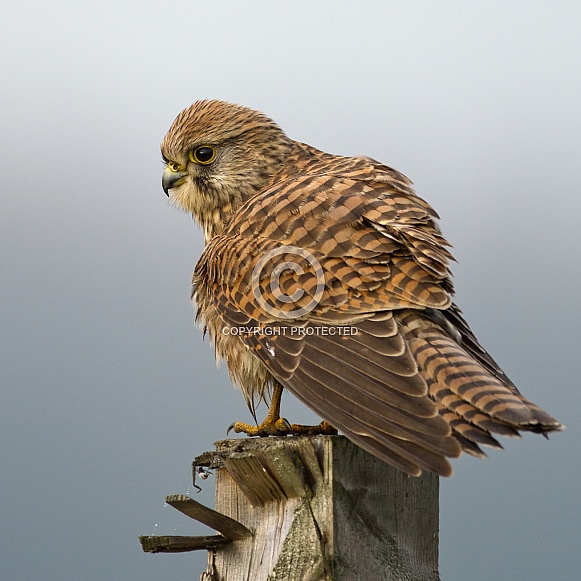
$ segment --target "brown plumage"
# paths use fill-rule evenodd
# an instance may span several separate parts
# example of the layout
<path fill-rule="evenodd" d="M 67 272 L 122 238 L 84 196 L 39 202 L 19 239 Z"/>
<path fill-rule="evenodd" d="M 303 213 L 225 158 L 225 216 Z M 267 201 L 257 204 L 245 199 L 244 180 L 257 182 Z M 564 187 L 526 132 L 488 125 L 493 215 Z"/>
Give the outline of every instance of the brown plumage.
<path fill-rule="evenodd" d="M 166 167 L 162 185 L 174 204 L 191 213 L 205 231 L 206 246 L 193 275 L 193 296 L 198 316 L 214 344 L 218 356 L 225 359 L 233 381 L 240 385 L 251 409 L 281 384 L 354 442 L 389 463 L 415 476 L 424 468 L 446 476 L 452 472 L 447 458 L 460 456 L 461 450 L 481 457 L 481 445 L 501 447 L 493 435 L 517 436 L 520 430 L 547 433 L 562 426 L 543 410 L 526 400 L 478 342 L 450 297 L 454 294 L 448 266 L 452 256 L 435 220 L 438 214 L 412 190 L 410 181 L 397 171 L 368 158 L 334 156 L 288 138 L 275 123 L 257 111 L 218 101 L 199 101 L 178 115 L 161 145 Z M 278 400 L 268 417 L 268 426 L 278 419 Z"/>

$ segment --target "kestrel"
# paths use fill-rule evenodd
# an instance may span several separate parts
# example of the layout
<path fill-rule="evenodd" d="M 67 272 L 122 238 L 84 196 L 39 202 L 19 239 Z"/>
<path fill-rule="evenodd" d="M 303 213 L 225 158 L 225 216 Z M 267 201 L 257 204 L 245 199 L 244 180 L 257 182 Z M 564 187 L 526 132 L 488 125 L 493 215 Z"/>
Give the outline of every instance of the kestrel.
<path fill-rule="evenodd" d="M 214 344 L 217 357 L 225 359 L 233 382 L 239 385 L 252 412 L 260 401 L 272 398 L 268 415 L 261 425 L 233 424 L 235 431 L 256 435 L 342 431 L 350 440 L 390 464 L 414 476 L 424 469 L 446 476 L 452 472 L 448 458 L 458 457 L 462 451 L 484 457 L 480 445 L 501 447 L 493 435 L 518 436 L 520 430 L 544 434 L 563 428 L 554 418 L 524 398 L 475 337 L 452 298 L 453 288 L 449 266 L 452 256 L 436 222 L 438 214 L 415 193 L 407 176 L 370 158 L 332 155 L 291 139 L 268 117 L 257 111 L 221 101 L 198 101 L 178 114 L 160 146 L 164 160 L 163 189 L 175 205 L 188 212 L 204 230 L 206 247 L 194 271 L 192 297 L 200 322 Z M 319 427 L 292 425 L 280 416 L 280 399 L 284 386 L 324 420 Z"/>

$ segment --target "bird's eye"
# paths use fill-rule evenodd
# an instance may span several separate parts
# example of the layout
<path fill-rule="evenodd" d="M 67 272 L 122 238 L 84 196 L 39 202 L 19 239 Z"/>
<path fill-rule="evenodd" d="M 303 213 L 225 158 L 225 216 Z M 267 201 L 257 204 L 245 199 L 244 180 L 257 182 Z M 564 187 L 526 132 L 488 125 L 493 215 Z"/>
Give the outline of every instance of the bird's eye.
<path fill-rule="evenodd" d="M 182 169 L 180 165 L 175 162 L 171 161 L 167 163 L 167 166 L 171 171 L 176 172 L 180 171 Z"/>
<path fill-rule="evenodd" d="M 211 164 L 209 163 L 213 162 L 216 156 L 216 152 L 214 148 L 209 146 L 201 146 L 189 152 L 189 158 L 192 162 L 204 165 Z"/>

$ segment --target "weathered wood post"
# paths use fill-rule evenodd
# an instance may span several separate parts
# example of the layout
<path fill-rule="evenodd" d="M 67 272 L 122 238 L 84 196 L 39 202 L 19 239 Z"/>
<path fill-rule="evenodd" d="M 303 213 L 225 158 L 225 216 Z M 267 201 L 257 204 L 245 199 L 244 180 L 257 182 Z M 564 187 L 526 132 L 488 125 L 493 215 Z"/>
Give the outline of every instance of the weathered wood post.
<path fill-rule="evenodd" d="M 194 463 L 194 470 L 204 467 L 216 469 L 216 511 L 212 511 L 185 497 L 168 497 L 167 501 L 186 514 L 217 529 L 223 534 L 210 537 L 141 537 L 143 548 L 148 551 L 209 549 L 208 569 L 201 576 L 202 581 L 438 581 L 438 477 L 428 473 L 419 478 L 410 477 L 380 461 L 341 436 L 305 437 L 229 440 L 218 442 L 215 450 L 198 457 Z"/>

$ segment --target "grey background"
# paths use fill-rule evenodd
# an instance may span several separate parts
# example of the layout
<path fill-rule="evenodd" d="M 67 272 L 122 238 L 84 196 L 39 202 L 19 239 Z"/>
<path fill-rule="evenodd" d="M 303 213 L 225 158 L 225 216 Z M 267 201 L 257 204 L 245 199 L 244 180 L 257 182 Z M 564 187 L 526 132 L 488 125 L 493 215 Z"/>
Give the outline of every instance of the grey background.
<path fill-rule="evenodd" d="M 367 1 L 75 2 L 35 0 L 0 8 L 1 249 L 0 578 L 8 580 L 196 580 L 204 567 L 204 555 L 143 555 L 136 537 L 141 534 L 199 534 L 208 531 L 163 504 L 165 494 L 190 492 L 190 461 L 224 436 L 227 424 L 250 417 L 223 369 L 216 372 L 212 350 L 195 327 L 189 299 L 189 276 L 202 248 L 202 236 L 188 216 L 171 209 L 162 191 L 159 143 L 177 112 L 198 98 L 220 98 L 264 110 L 292 136 L 334 153 L 370 155 L 405 172 L 441 214 L 444 232 L 455 246 L 457 299 L 477 335 L 528 397 L 566 423 L 568 430 L 551 438 L 525 437 L 483 461 L 465 457 L 455 462 L 455 475 L 441 483 L 441 573 L 444 581 L 577 579 L 581 563 L 579 339 L 580 236 L 580 11 L 578 2 L 371 2 Z M 294 421 L 310 421 L 311 415 L 287 395 L 282 411 Z M 196 499 L 212 504 L 213 480 Z"/>

